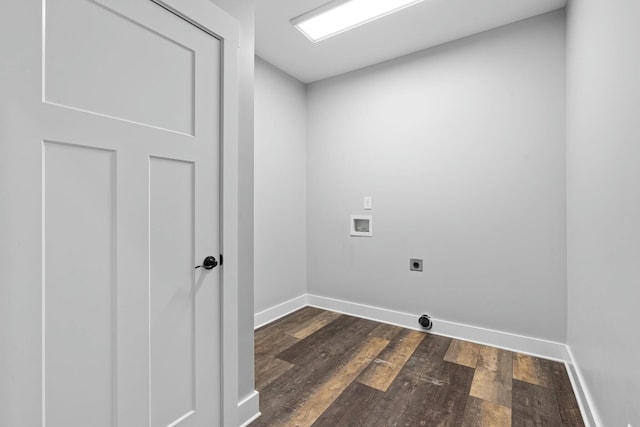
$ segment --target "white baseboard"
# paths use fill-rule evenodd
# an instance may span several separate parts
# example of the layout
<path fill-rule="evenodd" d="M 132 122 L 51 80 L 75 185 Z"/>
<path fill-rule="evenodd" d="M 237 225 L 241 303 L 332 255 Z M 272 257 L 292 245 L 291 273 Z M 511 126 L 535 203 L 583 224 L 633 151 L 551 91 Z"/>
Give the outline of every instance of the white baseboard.
<path fill-rule="evenodd" d="M 238 403 L 238 413 L 239 427 L 246 427 L 252 422 L 259 418 L 261 414 L 259 410 L 259 393 L 254 390 L 250 395 Z"/>
<path fill-rule="evenodd" d="M 432 318 L 433 327 L 429 332 L 435 334 L 464 340 L 542 357 L 548 359 L 565 362 L 570 360 L 565 344 L 523 336 L 506 332 L 489 329 Z M 307 295 L 308 305 L 329 310 L 416 330 L 423 330 L 418 323 L 419 314 L 414 314 L 401 312 L 314 295 Z"/>
<path fill-rule="evenodd" d="M 257 329 L 282 317 L 308 305 L 307 300 L 307 293 L 298 297 L 292 299 L 260 312 L 254 315 L 254 329 Z"/>
<path fill-rule="evenodd" d="M 580 369 L 569 346 L 567 346 L 570 360 L 565 365 L 577 400 L 581 411 L 584 422 L 586 427 L 601 427 L 604 425 L 600 418 L 593 400 L 585 381 Z"/>

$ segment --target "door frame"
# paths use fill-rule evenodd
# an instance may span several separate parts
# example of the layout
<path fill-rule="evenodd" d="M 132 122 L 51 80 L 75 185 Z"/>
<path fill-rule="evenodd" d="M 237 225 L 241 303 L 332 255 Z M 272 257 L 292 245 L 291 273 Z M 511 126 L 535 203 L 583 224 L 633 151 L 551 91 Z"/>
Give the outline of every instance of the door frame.
<path fill-rule="evenodd" d="M 40 113 L 30 114 L 39 110 L 43 100 L 42 84 L 34 86 L 33 81 L 42 81 L 44 0 L 30 0 L 1 7 L 0 20 L 0 93 L 11 93 L 18 102 L 4 103 L 0 99 L 0 379 L 0 425 L 43 425 L 42 395 L 43 391 L 42 336 L 41 287 L 43 278 L 42 255 L 32 251 L 43 243 L 42 213 L 42 165 L 32 160 L 41 156 L 41 147 L 27 141 L 40 139 Z M 221 68 L 222 74 L 221 92 L 220 169 L 220 246 L 225 261 L 220 273 L 220 365 L 221 426 L 238 426 L 238 333 L 237 329 L 238 279 L 238 103 L 239 90 L 238 67 L 239 26 L 236 20 L 209 0 L 147 0 L 167 9 L 220 40 L 222 48 Z"/>
<path fill-rule="evenodd" d="M 224 259 L 220 283 L 220 311 L 221 341 L 220 345 L 221 365 L 221 426 L 238 426 L 238 334 L 237 330 L 238 306 L 238 145 L 238 104 L 239 88 L 238 69 L 239 25 L 236 20 L 209 0 L 149 0 L 167 9 L 211 35 L 219 39 L 222 45 L 221 122 L 220 148 L 221 152 L 220 179 L 220 231 L 220 246 Z"/>

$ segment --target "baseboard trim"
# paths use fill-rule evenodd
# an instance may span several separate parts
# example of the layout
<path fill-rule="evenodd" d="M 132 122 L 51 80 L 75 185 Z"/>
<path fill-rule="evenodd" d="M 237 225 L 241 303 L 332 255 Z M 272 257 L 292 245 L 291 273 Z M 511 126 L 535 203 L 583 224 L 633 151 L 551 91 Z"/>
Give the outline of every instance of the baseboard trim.
<path fill-rule="evenodd" d="M 435 334 L 464 340 L 528 354 L 563 362 L 570 361 L 566 345 L 561 343 L 533 338 L 506 332 L 489 329 L 433 318 L 433 327 L 429 332 Z M 423 330 L 417 322 L 419 314 L 406 313 L 314 295 L 307 295 L 308 305 L 329 310 L 416 330 Z"/>
<path fill-rule="evenodd" d="M 254 317 L 254 329 L 257 329 L 282 317 L 308 305 L 307 298 L 307 294 L 305 294 L 284 302 L 275 306 L 255 314 Z"/>
<path fill-rule="evenodd" d="M 586 427 L 602 427 L 603 425 L 598 413 L 592 397 L 590 393 L 580 369 L 569 346 L 567 346 L 569 357 L 570 360 L 565 364 L 567 369 L 572 386 L 581 411 L 582 416 Z"/>
<path fill-rule="evenodd" d="M 259 409 L 259 395 L 258 391 L 254 390 L 251 394 L 244 399 L 238 403 L 238 418 L 240 427 L 245 427 L 247 426 L 261 416 Z"/>

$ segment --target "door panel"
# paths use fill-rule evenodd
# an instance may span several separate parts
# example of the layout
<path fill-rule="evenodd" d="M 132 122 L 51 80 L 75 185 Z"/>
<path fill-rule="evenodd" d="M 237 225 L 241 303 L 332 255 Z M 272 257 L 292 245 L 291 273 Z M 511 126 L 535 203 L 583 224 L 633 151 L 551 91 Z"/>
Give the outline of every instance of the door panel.
<path fill-rule="evenodd" d="M 203 46 L 193 46 L 192 36 L 202 32 L 185 22 L 177 31 L 174 27 L 176 17 L 158 7 L 152 11 L 147 3 L 146 11 L 140 8 L 122 7 L 113 1 L 101 3 L 91 0 L 51 0 L 46 3 L 45 89 L 45 101 L 51 103 L 192 135 L 194 131 L 195 87 L 195 49 Z"/>
<path fill-rule="evenodd" d="M 151 425 L 165 426 L 185 417 L 195 410 L 195 299 L 196 295 L 194 262 L 195 258 L 195 208 L 194 163 L 152 157 L 150 165 L 150 271 L 151 275 L 150 304 L 150 355 L 151 395 L 150 403 Z"/>
<path fill-rule="evenodd" d="M 44 254 L 45 264 L 43 284 L 45 382 L 44 401 L 47 425 L 56 426 L 112 426 L 114 417 L 116 326 L 115 320 L 116 304 L 116 256 L 115 188 L 116 173 L 114 152 L 51 142 L 44 142 L 44 165 L 45 237 Z"/>

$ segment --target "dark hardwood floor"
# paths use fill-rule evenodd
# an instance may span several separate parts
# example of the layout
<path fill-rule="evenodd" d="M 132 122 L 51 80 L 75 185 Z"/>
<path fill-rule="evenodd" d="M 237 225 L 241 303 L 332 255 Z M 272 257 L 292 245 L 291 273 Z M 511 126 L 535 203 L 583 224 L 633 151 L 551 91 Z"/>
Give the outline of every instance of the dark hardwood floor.
<path fill-rule="evenodd" d="M 495 348 L 402 328 L 310 307 L 306 307 L 257 330 L 255 336 L 256 372 L 256 387 L 260 393 L 260 409 L 263 415 L 250 426 L 325 426 L 329 427 L 358 426 L 376 427 L 413 426 L 584 426 L 564 364 Z"/>

